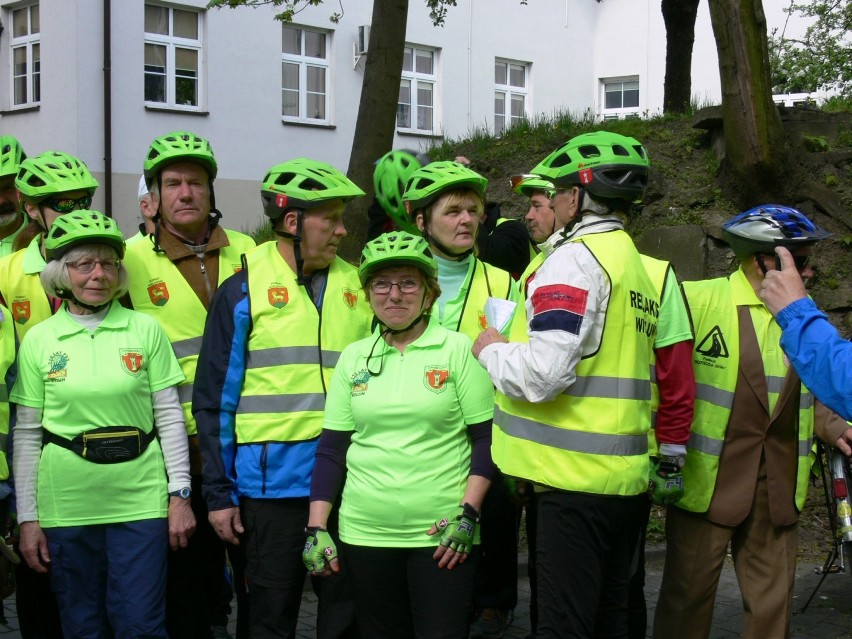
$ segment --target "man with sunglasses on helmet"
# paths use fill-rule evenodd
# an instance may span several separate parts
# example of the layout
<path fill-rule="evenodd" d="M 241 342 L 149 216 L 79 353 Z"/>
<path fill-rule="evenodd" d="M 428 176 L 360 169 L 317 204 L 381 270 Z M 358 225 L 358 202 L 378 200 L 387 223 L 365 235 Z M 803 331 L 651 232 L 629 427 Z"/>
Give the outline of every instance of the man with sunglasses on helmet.
<path fill-rule="evenodd" d="M 803 382 L 819 400 L 847 420 L 852 420 L 852 343 L 842 338 L 807 294 L 804 283 L 795 266 L 794 258 L 786 248 L 778 247 L 776 251 L 779 269 L 768 272 L 761 283 L 760 296 L 782 329 L 781 345 Z"/>
<path fill-rule="evenodd" d="M 683 288 L 695 331 L 693 365 L 698 390 L 682 480 L 687 489 L 680 501 L 668 510 L 666 521 L 667 553 L 661 589 L 655 615 L 654 636 L 660 639 L 709 636 L 718 580 L 730 545 L 744 606 L 743 638 L 788 637 L 796 563 L 797 522 L 807 494 L 814 435 L 850 454 L 852 428 L 818 402 L 799 379 L 779 345 L 782 331 L 758 295 L 766 275 L 781 266 L 774 251 L 779 247 L 788 248 L 802 277 L 814 275 L 807 261 L 814 245 L 829 235 L 796 209 L 768 203 L 737 215 L 723 226 L 724 236 L 739 261 L 739 267 L 730 277 L 684 283 Z"/>
<path fill-rule="evenodd" d="M 336 168 L 311 159 L 295 159 L 272 167 L 263 179 L 260 192 L 265 212 L 278 238 L 244 254 L 241 270 L 222 285 L 214 297 L 204 335 L 193 397 L 193 411 L 198 423 L 204 461 L 204 493 L 214 528 L 223 541 L 246 546 L 246 571 L 251 607 L 250 630 L 253 639 L 294 637 L 306 571 L 302 558 L 308 515 L 311 478 L 331 374 L 344 347 L 369 335 L 372 315 L 362 295 L 356 269 L 337 256 L 338 245 L 347 232 L 343 224 L 344 203 L 365 193 Z M 336 576 L 317 585 L 320 602 L 316 635 L 321 639 L 350 637 L 354 608 L 351 600 L 346 601 L 345 582 Z"/>
<path fill-rule="evenodd" d="M 562 638 L 569 629 L 576 636 L 627 636 L 628 577 L 638 541 L 649 478 L 647 436 L 651 419 L 651 365 L 660 297 L 623 225 L 633 204 L 641 199 L 646 188 L 649 163 L 644 147 L 635 139 L 609 132 L 594 132 L 574 137 L 531 171 L 554 185 L 553 205 L 558 227 L 519 281 L 526 296 L 526 314 L 516 313 L 507 341 L 490 328 L 479 336 L 473 350 L 498 390 L 491 455 L 502 472 L 534 483 L 536 492 L 537 521 L 538 639 Z"/>
<path fill-rule="evenodd" d="M 0 258 L 10 255 L 13 251 L 13 244 L 15 240 L 26 225 L 26 217 L 22 214 L 17 192 L 15 185 L 15 181 L 21 162 L 27 158 L 22 147 L 17 139 L 9 135 L 0 137 Z"/>
<path fill-rule="evenodd" d="M 133 308 L 157 319 L 168 336 L 185 376 L 178 388 L 189 437 L 192 488 L 178 496 L 191 502 L 198 524 L 187 548 L 169 553 L 167 600 L 167 626 L 171 635 L 191 639 L 207 639 L 213 629 L 217 636 L 225 636 L 231 590 L 225 580 L 225 548 L 208 522 L 207 510 L 201 492 L 201 457 L 196 425 L 191 412 L 192 391 L 205 320 L 214 294 L 220 284 L 239 269 L 241 254 L 254 247 L 254 241 L 244 234 L 222 228 L 219 224 L 221 213 L 216 209 L 213 185 L 217 172 L 217 164 L 210 142 L 190 132 L 176 131 L 153 139 L 144 162 L 144 175 L 154 211 L 154 232 L 128 245 L 124 263 L 129 277 L 129 300 Z"/>

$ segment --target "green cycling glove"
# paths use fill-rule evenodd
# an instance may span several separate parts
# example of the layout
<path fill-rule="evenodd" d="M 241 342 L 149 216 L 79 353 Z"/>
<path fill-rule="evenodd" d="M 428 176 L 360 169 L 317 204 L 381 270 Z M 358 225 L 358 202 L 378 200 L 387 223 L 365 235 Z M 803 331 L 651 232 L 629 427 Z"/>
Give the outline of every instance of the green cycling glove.
<path fill-rule="evenodd" d="M 676 457 L 661 456 L 657 459 L 651 458 L 650 463 L 649 489 L 653 503 L 657 505 L 669 505 L 677 503 L 682 497 L 684 493 L 682 468 L 682 458 Z"/>
<path fill-rule="evenodd" d="M 327 530 L 323 528 L 310 526 L 305 529 L 307 536 L 302 557 L 307 570 L 311 572 L 322 572 L 329 569 L 329 565 L 332 560 L 337 558 L 337 550 L 335 544 Z"/>
<path fill-rule="evenodd" d="M 480 515 L 470 504 L 466 503 L 459 507 L 459 511 L 452 519 L 444 518 L 435 524 L 439 531 L 442 532 L 440 545 L 461 553 L 468 553 L 472 551 L 476 527 L 480 520 Z"/>

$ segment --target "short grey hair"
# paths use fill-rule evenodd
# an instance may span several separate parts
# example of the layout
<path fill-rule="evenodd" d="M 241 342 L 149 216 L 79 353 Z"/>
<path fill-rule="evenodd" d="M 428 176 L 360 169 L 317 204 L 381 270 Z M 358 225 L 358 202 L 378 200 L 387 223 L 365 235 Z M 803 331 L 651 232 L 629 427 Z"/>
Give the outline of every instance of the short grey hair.
<path fill-rule="evenodd" d="M 60 297 L 59 292 L 68 295 L 71 291 L 71 282 L 68 272 L 67 263 L 76 261 L 85 258 L 97 259 L 118 258 L 115 249 L 105 244 L 93 243 L 74 247 L 62 256 L 47 263 L 40 275 L 41 284 L 49 296 Z M 122 263 L 119 268 L 117 288 L 112 299 L 121 298 L 128 290 L 128 276 L 125 268 Z"/>

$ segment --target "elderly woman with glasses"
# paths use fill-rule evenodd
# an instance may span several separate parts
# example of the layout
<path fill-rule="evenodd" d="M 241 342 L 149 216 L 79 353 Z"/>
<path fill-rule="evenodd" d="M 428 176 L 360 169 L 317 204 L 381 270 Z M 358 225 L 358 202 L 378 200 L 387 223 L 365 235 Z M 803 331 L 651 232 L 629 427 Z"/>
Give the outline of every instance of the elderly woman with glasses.
<path fill-rule="evenodd" d="M 187 498 L 190 484 L 187 438 L 175 385 L 184 378 L 168 340 L 156 321 L 123 307 L 115 300 L 126 291 L 126 274 L 121 263 L 126 245 L 115 223 L 96 211 L 82 210 L 55 217 L 43 245 L 48 262 L 40 276 L 47 294 L 65 301 L 57 313 L 32 329 L 21 342 L 17 379 L 10 400 L 18 405 L 14 457 L 21 553 L 35 571 L 48 574 L 59 604 L 63 635 L 68 639 L 76 637 L 165 637 L 165 588 L 167 547 L 184 547 L 196 524 Z"/>
<path fill-rule="evenodd" d="M 358 275 L 378 322 L 374 335 L 345 348 L 336 366 L 329 391 L 313 477 L 305 563 L 315 576 L 339 571 L 341 560 L 351 579 L 356 601 L 356 618 L 362 636 L 378 639 L 389 637 L 467 638 L 474 571 L 469 556 L 478 540 L 479 511 L 493 471 L 490 453 L 490 431 L 494 405 L 493 388 L 470 353 L 470 338 L 441 326 L 429 313 L 440 292 L 437 280 L 437 265 L 425 240 L 402 231 L 382 235 L 365 246 Z M 346 477 L 339 514 L 340 557 L 325 527 L 332 506 Z"/>

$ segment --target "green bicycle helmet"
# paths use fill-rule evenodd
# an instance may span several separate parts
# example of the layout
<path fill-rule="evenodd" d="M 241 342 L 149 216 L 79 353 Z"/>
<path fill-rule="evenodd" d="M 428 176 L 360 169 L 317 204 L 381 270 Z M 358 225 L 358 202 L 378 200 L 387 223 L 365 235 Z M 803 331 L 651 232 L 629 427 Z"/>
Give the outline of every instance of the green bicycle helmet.
<path fill-rule="evenodd" d="M 782 246 L 791 250 L 802 247 L 810 246 L 832 234 L 812 223 L 803 213 L 794 208 L 776 204 L 765 204 L 753 208 L 737 215 L 723 225 L 723 236 L 739 259 L 755 254 L 764 254 L 773 255 L 776 246 Z"/>
<path fill-rule="evenodd" d="M 553 184 L 537 175 L 531 174 L 514 175 L 510 179 L 510 185 L 515 193 L 528 197 L 532 197 L 535 192 L 542 192 L 549 196 L 553 196 L 554 188 Z"/>
<path fill-rule="evenodd" d="M 45 256 L 48 261 L 54 260 L 61 257 L 74 247 L 85 244 L 106 244 L 115 249 L 120 260 L 124 257 L 125 249 L 124 237 L 115 222 L 98 211 L 90 210 L 78 210 L 60 216 L 53 222 L 44 241 Z"/>
<path fill-rule="evenodd" d="M 143 171 L 149 191 L 159 172 L 167 165 L 178 162 L 191 162 L 201 165 L 207 171 L 211 182 L 215 179 L 217 172 L 217 165 L 210 142 L 190 132 L 182 131 L 176 131 L 153 139 L 143 165 Z"/>
<path fill-rule="evenodd" d="M 388 215 L 399 228 L 412 234 L 419 234 L 419 230 L 409 219 L 402 200 L 406 185 L 412 174 L 423 166 L 431 163 L 427 155 L 408 150 L 392 150 L 377 161 L 373 176 L 374 192 L 377 201 Z"/>
<path fill-rule="evenodd" d="M 425 239 L 419 236 L 402 231 L 397 231 L 384 234 L 367 243 L 362 251 L 362 255 L 358 270 L 359 279 L 363 287 L 376 271 L 391 265 L 407 265 L 414 266 L 424 272 L 428 277 L 436 279 L 438 275 L 438 268 L 437 263 Z"/>
<path fill-rule="evenodd" d="M 28 158 L 21 163 L 15 182 L 15 186 L 26 199 L 39 200 L 58 193 L 79 190 L 86 190 L 93 194 L 99 185 L 98 181 L 92 176 L 84 162 L 68 154 L 56 151 L 47 151 L 37 156 Z"/>
<path fill-rule="evenodd" d="M 365 195 L 364 191 L 337 169 L 325 163 L 304 158 L 300 158 L 279 164 L 271 168 L 263 179 L 261 187 L 261 197 L 265 214 L 273 220 L 278 220 L 289 208 L 308 209 L 317 207 L 330 200 L 341 199 L 345 201 Z"/>
<path fill-rule="evenodd" d="M 18 140 L 12 136 L 7 135 L 5 136 L 0 136 L 0 177 L 14 176 L 18 173 L 21 162 L 27 158 Z"/>
<path fill-rule="evenodd" d="M 411 214 L 428 206 L 448 189 L 469 189 L 474 191 L 480 198 L 484 196 L 484 192 L 487 184 L 487 179 L 461 164 L 451 161 L 437 161 L 424 166 L 413 173 L 409 179 L 402 198 L 404 202 L 409 202 Z"/>
<path fill-rule="evenodd" d="M 646 191 L 650 163 L 644 148 L 636 139 L 611 132 L 599 131 L 577 136 L 542 160 L 531 172 L 551 181 L 558 188 L 582 187 L 594 197 L 638 202 Z"/>

